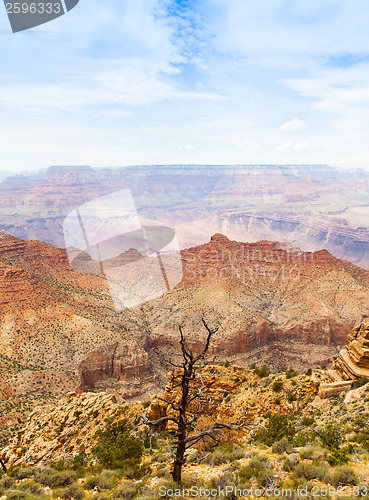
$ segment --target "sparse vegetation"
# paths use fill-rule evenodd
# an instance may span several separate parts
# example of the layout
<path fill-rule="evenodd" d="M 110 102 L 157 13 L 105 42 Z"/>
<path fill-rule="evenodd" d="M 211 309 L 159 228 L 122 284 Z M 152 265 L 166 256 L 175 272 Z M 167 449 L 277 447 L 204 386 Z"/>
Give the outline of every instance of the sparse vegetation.
<path fill-rule="evenodd" d="M 297 488 L 306 487 L 310 498 L 312 487 L 318 480 L 321 487 L 337 487 L 363 484 L 363 478 L 356 464 L 365 464 L 369 457 L 367 452 L 369 439 L 367 424 L 369 413 L 369 401 L 362 400 L 353 403 L 349 413 L 339 397 L 325 401 L 325 411 L 305 406 L 301 410 L 286 403 L 292 401 L 291 394 L 299 401 L 304 374 L 287 377 L 288 369 L 283 374 L 277 373 L 258 381 L 254 388 L 255 374 L 247 370 L 243 376 L 241 369 L 216 365 L 208 368 L 208 375 L 229 373 L 228 381 L 222 380 L 225 388 L 219 396 L 219 405 L 224 403 L 230 396 L 232 403 L 225 408 L 228 413 L 239 400 L 237 394 L 253 394 L 254 400 L 248 400 L 247 405 L 252 409 L 258 404 L 271 404 L 271 409 L 263 414 L 263 427 L 258 427 L 250 434 L 223 433 L 220 437 L 219 444 L 215 449 L 211 437 L 187 451 L 183 468 L 182 487 L 200 486 L 210 488 L 224 487 L 230 485 L 248 489 L 252 485 L 260 488 L 277 487 L 291 488 L 293 498 L 297 499 Z M 92 497 L 98 500 L 124 499 L 129 500 L 161 500 L 157 490 L 161 484 L 174 489 L 177 484 L 169 479 L 173 460 L 170 447 L 171 433 L 159 429 L 150 441 L 144 428 L 133 427 L 133 419 L 120 419 L 113 420 L 109 419 L 96 435 L 97 443 L 93 450 L 93 455 L 83 452 L 45 467 L 9 467 L 8 473 L 0 473 L 0 496 L 17 500 L 46 500 L 53 498 L 82 500 Z M 215 423 L 218 415 L 200 415 L 188 436 L 207 430 Z M 283 385 L 277 396 L 272 386 L 281 381 Z M 81 414 L 72 414 L 78 426 L 83 418 Z M 157 477 L 155 487 L 150 486 L 151 477 Z M 275 406 L 277 398 L 279 406 Z"/>

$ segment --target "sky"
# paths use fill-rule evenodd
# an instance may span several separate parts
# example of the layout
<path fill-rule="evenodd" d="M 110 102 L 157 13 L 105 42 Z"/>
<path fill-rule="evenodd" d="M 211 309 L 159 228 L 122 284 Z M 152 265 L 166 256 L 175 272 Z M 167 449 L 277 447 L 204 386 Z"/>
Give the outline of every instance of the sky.
<path fill-rule="evenodd" d="M 327 164 L 340 167 L 369 169 L 369 3 L 365 0 L 257 0 L 80 0 L 79 4 L 67 14 L 48 24 L 13 35 L 2 3 L 0 10 L 0 170 L 17 172 L 45 168 L 51 165 L 90 165 L 94 167 L 146 164 Z"/>

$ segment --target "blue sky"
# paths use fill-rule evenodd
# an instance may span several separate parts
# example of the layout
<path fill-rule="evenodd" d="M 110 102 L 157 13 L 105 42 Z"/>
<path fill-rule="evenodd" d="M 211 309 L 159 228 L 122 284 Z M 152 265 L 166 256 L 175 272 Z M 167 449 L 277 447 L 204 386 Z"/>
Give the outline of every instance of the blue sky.
<path fill-rule="evenodd" d="M 209 164 L 290 163 L 325 163 L 336 166 L 369 168 L 369 3 L 365 0 L 336 1 L 236 0 L 80 0 L 79 4 L 65 16 L 27 32 L 12 34 L 4 9 L 0 4 L 0 169 L 17 171 L 44 168 L 50 165 L 71 165 L 112 166 L 138 164 L 204 163 Z"/>

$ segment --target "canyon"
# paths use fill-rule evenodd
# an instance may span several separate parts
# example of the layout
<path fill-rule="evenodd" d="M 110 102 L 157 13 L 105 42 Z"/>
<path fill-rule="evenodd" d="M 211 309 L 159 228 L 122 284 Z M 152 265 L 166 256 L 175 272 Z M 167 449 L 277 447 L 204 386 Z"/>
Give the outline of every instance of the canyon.
<path fill-rule="evenodd" d="M 87 202 L 122 189 L 131 190 L 141 222 L 149 226 L 155 220 L 175 229 L 180 249 L 206 243 L 214 233 L 219 232 L 234 240 L 253 242 L 260 240 L 289 241 L 305 251 L 327 250 L 337 258 L 344 259 L 364 268 L 369 265 L 368 193 L 369 189 L 369 173 L 361 169 L 351 171 L 320 165 L 148 165 L 117 168 L 100 168 L 63 166 L 2 178 L 0 184 L 0 199 L 1 229 L 12 235 L 25 239 L 37 239 L 60 247 L 64 247 L 63 221 L 69 213 Z"/>
<path fill-rule="evenodd" d="M 195 350 L 201 348 L 205 333 L 201 327 L 201 317 L 218 329 L 209 351 L 214 361 L 248 366 L 252 363 L 267 364 L 273 369 L 289 366 L 302 369 L 330 363 L 332 359 L 346 343 L 347 335 L 368 308 L 369 272 L 349 262 L 337 259 L 326 251 L 303 252 L 291 244 L 263 241 L 244 243 L 230 240 L 222 234 L 214 234 L 208 243 L 180 251 L 184 277 L 176 287 L 159 297 L 132 308 L 117 311 L 111 298 L 107 281 L 103 275 L 76 272 L 71 268 L 66 251 L 40 241 L 20 239 L 2 232 L 0 239 L 0 419 L 7 424 L 2 433 L 17 426 L 24 413 L 35 405 L 62 397 L 70 390 L 78 393 L 104 391 L 120 399 L 145 400 L 164 387 L 170 363 L 181 359 L 178 329 L 180 324 L 190 346 Z"/>

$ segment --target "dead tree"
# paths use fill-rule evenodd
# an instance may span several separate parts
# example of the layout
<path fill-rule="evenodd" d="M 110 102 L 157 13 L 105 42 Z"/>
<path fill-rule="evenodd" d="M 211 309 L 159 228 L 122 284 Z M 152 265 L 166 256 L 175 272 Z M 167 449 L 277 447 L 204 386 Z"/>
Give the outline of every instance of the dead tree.
<path fill-rule="evenodd" d="M 5 473 L 7 472 L 7 469 L 2 459 L 0 457 L 0 464 L 2 468 Z"/>
<path fill-rule="evenodd" d="M 227 424 L 219 422 L 214 423 L 209 429 L 190 436 L 190 432 L 193 428 L 197 418 L 203 410 L 201 400 L 205 400 L 210 401 L 210 398 L 203 393 L 205 386 L 201 377 L 202 386 L 192 391 L 191 385 L 195 378 L 201 362 L 205 360 L 213 334 L 215 334 L 218 328 L 211 329 L 203 318 L 202 321 L 203 325 L 207 332 L 207 334 L 203 349 L 200 353 L 196 354 L 187 345 L 181 325 L 179 328 L 181 349 L 183 361 L 179 366 L 169 362 L 172 367 L 177 368 L 172 373 L 171 383 L 174 384 L 172 389 L 180 388 L 180 396 L 178 404 L 163 398 L 157 398 L 168 404 L 167 415 L 151 422 L 147 417 L 143 417 L 143 422 L 151 428 L 157 428 L 167 422 L 174 422 L 176 431 L 175 434 L 176 439 L 172 444 L 175 451 L 173 466 L 171 472 L 174 482 L 181 483 L 182 468 L 185 461 L 185 452 L 190 448 L 200 441 L 208 437 L 214 441 L 214 446 L 220 442 L 216 432 L 226 429 L 233 431 L 243 431 L 247 428 L 250 428 L 253 424 L 245 421 L 246 414 L 245 413 L 235 421 Z M 189 407 L 194 404 L 197 409 L 189 417 Z M 169 410 L 173 410 L 173 415 L 168 415 Z"/>

